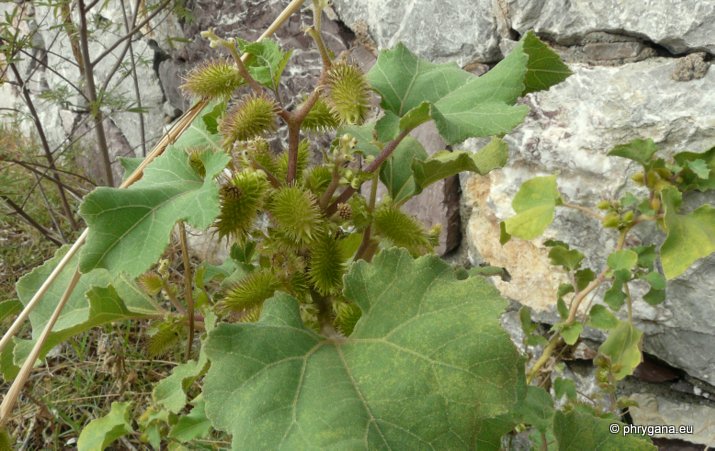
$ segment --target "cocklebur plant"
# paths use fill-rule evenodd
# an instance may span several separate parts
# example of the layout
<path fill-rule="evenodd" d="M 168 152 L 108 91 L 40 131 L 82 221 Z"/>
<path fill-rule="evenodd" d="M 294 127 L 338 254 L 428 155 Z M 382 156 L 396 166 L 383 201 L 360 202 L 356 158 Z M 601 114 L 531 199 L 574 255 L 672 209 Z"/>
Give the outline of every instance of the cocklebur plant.
<path fill-rule="evenodd" d="M 555 354 L 560 347 L 576 345 L 581 334 L 587 326 L 603 331 L 607 335 L 594 360 L 596 382 L 601 389 L 602 400 L 591 399 L 595 409 L 606 415 L 615 413 L 634 404 L 629 399 L 616 397 L 617 382 L 632 374 L 642 360 L 641 349 L 643 333 L 634 326 L 633 303 L 641 301 L 655 306 L 665 301 L 667 281 L 682 275 L 692 264 L 715 251 L 715 208 L 709 202 L 686 210 L 683 205 L 683 198 L 693 191 L 708 192 L 715 189 L 715 147 L 701 153 L 687 151 L 676 153 L 667 160 L 657 155 L 658 148 L 651 139 L 637 139 L 614 147 L 608 155 L 632 160 L 643 168 L 631 177 L 636 186 L 616 199 L 604 199 L 592 208 L 565 202 L 558 191 L 555 176 L 536 177 L 523 183 L 512 202 L 516 214 L 501 223 L 501 243 L 506 243 L 512 236 L 529 240 L 540 236 L 552 222 L 557 207 L 574 209 L 600 221 L 603 228 L 617 233 L 617 243 L 599 272 L 583 266 L 584 255 L 564 242 L 556 240 L 545 240 L 552 264 L 562 268 L 568 275 L 568 281 L 558 288 L 556 308 L 561 320 L 553 326 L 548 340 L 539 334 L 527 308 L 521 308 L 520 317 L 528 345 L 544 345 L 540 355 L 530 366 L 526 380 L 548 389 L 553 379 L 556 397 L 566 396 L 570 405 L 578 405 L 576 391 L 572 381 L 555 377 Z M 653 224 L 666 235 L 661 245 L 630 245 L 629 234 L 648 223 Z M 640 299 L 635 299 L 629 287 L 638 283 L 649 289 Z M 599 298 L 602 302 L 592 302 L 600 287 L 605 288 Z M 545 429 L 541 431 L 543 438 L 554 432 Z"/>
<path fill-rule="evenodd" d="M 166 352 L 176 338 L 187 340 L 187 360 L 153 388 L 153 405 L 142 412 L 127 403 L 115 403 L 110 414 L 86 426 L 77 444 L 81 450 L 104 446 L 124 434 L 138 433 L 151 447 L 208 446 L 203 438 L 221 433 L 231 435 L 233 448 L 260 449 L 356 448 L 443 449 L 498 449 L 509 432 L 531 428 L 537 446 L 569 448 L 576 431 L 595 430 L 593 436 L 578 440 L 578 447 L 614 446 L 631 449 L 651 449 L 646 441 L 608 434 L 609 419 L 583 404 L 556 411 L 549 393 L 528 384 L 523 360 L 498 321 L 507 303 L 479 270 L 455 269 L 432 254 L 440 229 L 429 230 L 400 208 L 429 185 L 465 170 L 483 175 L 507 164 L 507 145 L 500 137 L 521 123 L 529 109 L 517 99 L 560 82 L 571 73 L 555 54 L 531 32 L 490 72 L 478 78 L 452 64 L 433 64 L 414 55 L 403 45 L 381 52 L 374 67 L 364 75 L 350 60 L 334 58 L 323 42 L 318 21 L 306 30 L 320 52 L 324 68 L 314 89 L 288 109 L 279 81 L 291 55 L 271 39 L 255 42 L 204 32 L 217 56 L 188 73 L 184 90 L 209 102 L 196 121 L 144 170 L 142 179 L 127 189 L 99 188 L 86 197 L 80 211 L 90 230 L 81 254 L 72 258 L 31 318 L 33 331 L 41 330 L 77 266 L 82 276 L 40 355 L 73 335 L 109 321 L 152 319 L 152 353 Z M 189 263 L 184 224 L 213 233 L 214 238 L 231 246 L 230 258 L 220 265 Z M 431 120 L 447 143 L 456 146 L 469 137 L 494 136 L 480 152 L 444 151 L 430 156 L 409 132 Z M 18 298 L 26 304 L 68 250 L 62 248 L 54 258 L 18 281 Z M 182 246 L 184 286 L 171 279 L 160 261 L 177 225 Z M 553 211 L 559 197 L 553 181 L 533 184 L 537 194 L 514 203 L 519 214 L 539 198 L 538 210 Z M 4 377 L 12 380 L 37 336 L 30 340 L 16 340 L 0 357 Z M 506 232 L 534 239 L 534 230 L 520 235 L 519 226 L 533 221 L 507 221 Z M 370 115 L 370 98 L 377 93 L 381 99 L 378 115 Z M 202 335 L 199 349 L 191 348 L 194 329 Z M 335 138 L 326 149 L 317 145 L 325 134 Z M 128 158 L 122 162 L 128 173 L 140 163 Z M 573 319 L 558 326 L 559 333 L 575 327 Z M 566 245 L 554 244 L 561 254 L 571 255 Z M 378 184 L 388 193 L 378 202 Z M 314 2 L 318 18 L 322 3 Z"/>

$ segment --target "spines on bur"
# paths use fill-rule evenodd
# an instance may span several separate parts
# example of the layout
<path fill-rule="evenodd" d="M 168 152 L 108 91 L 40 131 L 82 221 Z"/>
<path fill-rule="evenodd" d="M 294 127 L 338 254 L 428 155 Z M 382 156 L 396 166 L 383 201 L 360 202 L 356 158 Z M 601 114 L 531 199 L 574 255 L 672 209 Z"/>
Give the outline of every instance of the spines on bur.
<path fill-rule="evenodd" d="M 327 84 L 327 95 L 326 100 L 332 112 L 339 118 L 341 122 L 349 124 L 362 124 L 367 116 L 370 106 L 370 87 L 360 69 L 353 65 L 345 62 L 341 62 L 333 65 L 328 73 Z"/>
<path fill-rule="evenodd" d="M 237 141 L 246 141 L 260 136 L 276 129 L 276 105 L 273 100 L 261 95 L 250 95 L 245 97 L 241 102 L 232 108 L 224 117 L 219 125 L 219 131 L 224 138 L 224 145 L 229 146 Z"/>
<path fill-rule="evenodd" d="M 243 84 L 243 80 L 238 70 L 233 62 L 225 59 L 217 59 L 203 63 L 189 72 L 186 78 L 185 83 L 181 86 L 183 90 L 197 97 L 205 97 L 212 100 L 224 100 L 229 98 L 237 88 Z"/>

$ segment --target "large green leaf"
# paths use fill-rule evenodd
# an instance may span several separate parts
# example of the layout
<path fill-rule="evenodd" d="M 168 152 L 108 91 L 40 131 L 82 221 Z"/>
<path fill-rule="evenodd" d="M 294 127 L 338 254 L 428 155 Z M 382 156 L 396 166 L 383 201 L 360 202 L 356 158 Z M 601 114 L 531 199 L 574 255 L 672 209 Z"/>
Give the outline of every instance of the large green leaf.
<path fill-rule="evenodd" d="M 110 411 L 106 416 L 92 420 L 82 431 L 78 439 L 77 446 L 78 451 L 100 451 L 105 449 L 113 442 L 123 436 L 133 432 L 130 419 L 131 409 L 131 402 L 113 402 Z"/>
<path fill-rule="evenodd" d="M 456 449 L 474 447 L 474 431 L 488 418 L 507 412 L 523 394 L 523 363 L 506 333 L 500 328 L 499 317 L 506 304 L 491 284 L 479 276 L 458 281 L 452 268 L 432 255 L 413 260 L 405 250 L 391 249 L 380 253 L 372 263 L 357 262 L 345 278 L 345 295 L 364 312 L 349 337 L 318 335 L 302 325 L 297 300 L 282 292 L 265 302 L 259 322 L 250 324 L 222 324 L 210 333 L 205 349 L 211 363 L 204 385 L 207 415 L 217 429 L 232 433 L 234 449 Z"/>
<path fill-rule="evenodd" d="M 646 439 L 639 435 L 623 435 L 623 423 L 611 418 L 602 418 L 595 416 L 591 409 L 583 405 L 579 405 L 567 412 L 557 411 L 554 418 L 554 434 L 557 438 L 560 451 L 604 450 L 653 451 L 658 449 Z"/>
<path fill-rule="evenodd" d="M 667 279 L 672 279 L 682 274 L 694 262 L 715 252 L 715 208 L 710 204 L 703 205 L 689 214 L 683 215 L 677 213 L 682 200 L 681 193 L 674 189 L 667 189 L 662 192 L 663 203 L 665 207 L 665 224 L 667 232 L 667 237 L 660 249 L 663 271 Z"/>
<path fill-rule="evenodd" d="M 125 272 L 132 276 L 142 274 L 158 259 L 168 244 L 171 231 L 177 221 L 184 220 L 196 228 L 207 228 L 219 213 L 218 186 L 213 179 L 225 166 L 230 158 L 219 148 L 217 141 L 218 135 L 211 135 L 206 131 L 204 122 L 199 117 L 178 141 L 147 167 L 141 180 L 127 189 L 99 187 L 87 196 L 81 206 L 80 212 L 89 226 L 89 234 L 81 254 L 80 269 L 84 274 L 96 268 L 106 268 L 114 272 Z M 200 156 L 202 167 L 197 170 L 189 161 L 187 149 L 207 149 Z"/>
<path fill-rule="evenodd" d="M 555 176 L 534 177 L 523 183 L 512 202 L 512 206 L 517 214 L 503 222 L 505 230 L 508 234 L 527 240 L 534 239 L 543 233 L 553 220 L 556 206 L 561 203 L 561 198 L 557 188 Z"/>
<path fill-rule="evenodd" d="M 467 171 L 484 175 L 494 169 L 503 167 L 508 157 L 508 145 L 499 138 L 493 137 L 491 142 L 477 152 L 457 151 L 444 151 L 436 153 L 425 160 L 415 159 L 412 164 L 416 189 L 415 195 L 431 184 L 448 177 Z"/>
<path fill-rule="evenodd" d="M 368 80 L 381 96 L 384 109 L 400 117 L 399 127 L 403 130 L 411 129 L 430 119 L 434 120 L 441 135 L 450 144 L 460 142 L 469 137 L 485 136 L 506 133 L 522 121 L 528 110 L 526 106 L 514 104 L 517 98 L 528 92 L 544 89 L 566 78 L 570 73 L 557 56 L 530 32 L 512 51 L 507 57 L 485 75 L 477 77 L 453 64 L 435 64 L 417 57 L 401 44 L 390 50 L 381 52 L 375 65 L 367 74 Z"/>
<path fill-rule="evenodd" d="M 97 269 L 81 276 L 74 290 L 41 351 L 40 359 L 54 346 L 72 336 L 101 324 L 113 321 L 148 317 L 159 313 L 160 308 L 123 274 L 112 275 L 104 269 Z M 16 340 L 14 352 L 14 361 L 18 366 L 26 358 L 35 340 L 43 330 L 74 273 L 78 260 L 76 255 L 69 262 L 30 315 L 33 340 Z M 26 305 L 68 250 L 66 246 L 59 249 L 54 257 L 19 279 L 16 288 L 20 301 Z"/>

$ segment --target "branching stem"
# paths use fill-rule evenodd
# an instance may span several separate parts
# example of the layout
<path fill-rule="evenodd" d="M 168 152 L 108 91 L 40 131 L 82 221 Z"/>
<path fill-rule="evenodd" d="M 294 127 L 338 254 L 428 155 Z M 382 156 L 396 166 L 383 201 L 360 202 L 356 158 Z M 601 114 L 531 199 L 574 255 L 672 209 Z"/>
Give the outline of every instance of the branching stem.
<path fill-rule="evenodd" d="M 571 303 L 568 316 L 564 322 L 564 326 L 569 326 L 575 321 L 578 313 L 579 307 L 585 298 L 605 281 L 606 277 L 610 270 L 607 266 L 601 273 L 582 290 L 576 293 Z M 542 367 L 547 363 L 556 347 L 562 340 L 561 336 L 558 332 L 553 334 L 547 345 L 544 349 L 541 355 L 534 364 L 527 374 L 527 383 L 530 383 Z M 625 244 L 625 240 L 630 228 L 621 230 L 615 251 L 621 250 Z"/>
<path fill-rule="evenodd" d="M 386 145 L 376 159 L 371 162 L 364 170 L 363 172 L 370 173 L 375 172 L 381 165 L 394 151 L 402 141 L 409 133 L 412 129 L 405 129 L 398 136 Z M 335 212 L 338 204 L 346 202 L 357 190 L 351 186 L 345 189 L 331 205 L 327 208 L 327 214 L 330 215 Z"/>

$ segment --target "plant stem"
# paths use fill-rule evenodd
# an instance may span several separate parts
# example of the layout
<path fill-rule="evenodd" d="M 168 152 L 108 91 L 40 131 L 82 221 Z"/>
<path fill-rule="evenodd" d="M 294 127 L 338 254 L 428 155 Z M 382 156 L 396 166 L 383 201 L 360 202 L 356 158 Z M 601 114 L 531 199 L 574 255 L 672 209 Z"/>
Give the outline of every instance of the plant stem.
<path fill-rule="evenodd" d="M 593 210 L 589 208 L 576 204 L 566 202 L 562 202 L 561 206 L 568 208 L 577 210 L 597 220 L 601 221 L 604 218 L 600 214 Z"/>
<path fill-rule="evenodd" d="M 306 31 L 314 41 L 319 51 L 322 60 L 323 66 L 329 69 L 332 65 L 329 52 L 327 48 L 320 32 L 319 31 L 319 27 L 313 26 L 314 27 L 309 27 Z M 320 14 L 323 12 L 319 12 L 316 14 Z"/>
<path fill-rule="evenodd" d="M 339 168 L 340 164 L 342 164 L 339 158 L 336 158 L 333 169 L 332 173 L 332 177 L 330 182 L 326 190 L 321 196 L 319 200 L 319 206 L 324 210 L 328 205 L 333 195 L 339 186 L 340 178 Z"/>
<path fill-rule="evenodd" d="M 186 233 L 185 226 L 183 221 L 179 221 L 179 233 L 184 271 L 184 297 L 187 305 L 188 315 L 189 334 L 185 358 L 186 361 L 190 358 L 194 336 L 194 303 L 192 289 L 192 274 L 191 265 Z"/>
<path fill-rule="evenodd" d="M 15 403 L 31 372 L 43 346 L 59 317 L 72 292 L 77 284 L 81 275 L 78 268 L 77 268 L 56 307 L 32 349 L 29 355 L 23 364 L 11 387 L 6 394 L 0 407 L 0 427 L 3 427 L 9 419 Z"/>
<path fill-rule="evenodd" d="M 13 62 L 8 65 L 17 80 L 21 89 L 24 101 L 29 111 L 38 134 L 48 166 L 53 172 L 52 179 L 57 188 L 64 214 L 68 219 L 73 230 L 78 230 L 78 225 L 73 214 L 66 195 L 64 186 L 57 172 L 53 155 L 42 124 L 29 91 L 16 66 Z"/>
<path fill-rule="evenodd" d="M 58 246 L 62 246 L 63 242 L 54 237 L 51 231 L 47 229 L 32 218 L 29 214 L 24 211 L 20 205 L 18 205 L 11 199 L 4 195 L 0 193 L 0 198 L 13 210 L 21 217 L 22 217 L 27 224 L 34 228 L 41 233 L 44 237 Z"/>
<path fill-rule="evenodd" d="M 369 255 L 368 250 L 371 249 L 371 236 L 372 220 L 364 230 L 361 243 L 356 253 L 354 260 L 355 261 L 362 258 L 369 262 L 371 259 L 371 255 Z M 368 211 L 371 216 L 373 213 L 376 201 L 376 197 L 378 185 L 379 175 L 376 173 L 372 176 L 370 196 L 368 206 Z"/>
<path fill-rule="evenodd" d="M 603 283 L 609 271 L 607 266 L 601 273 L 582 290 L 575 295 L 570 307 L 568 316 L 564 322 L 564 326 L 570 325 L 575 321 L 579 307 L 582 302 L 589 294 Z M 557 345 L 561 340 L 560 334 L 556 333 L 551 337 L 549 342 L 539 358 L 534 364 L 527 374 L 527 383 L 530 383 L 538 372 L 549 359 Z M 621 250 L 625 244 L 625 240 L 630 228 L 625 228 L 620 234 L 615 251 Z"/>
<path fill-rule="evenodd" d="M 392 153 L 406 136 L 410 133 L 411 129 L 405 129 L 398 136 L 386 145 L 376 159 L 365 168 L 363 172 L 371 173 L 377 170 L 381 165 Z M 358 190 L 350 186 L 346 188 L 328 208 L 326 213 L 330 215 L 335 212 L 338 204 L 345 202 Z"/>

